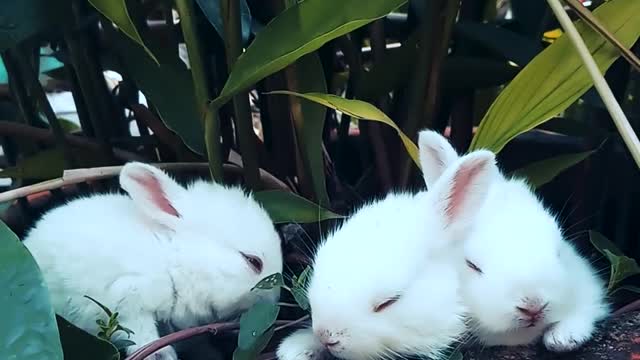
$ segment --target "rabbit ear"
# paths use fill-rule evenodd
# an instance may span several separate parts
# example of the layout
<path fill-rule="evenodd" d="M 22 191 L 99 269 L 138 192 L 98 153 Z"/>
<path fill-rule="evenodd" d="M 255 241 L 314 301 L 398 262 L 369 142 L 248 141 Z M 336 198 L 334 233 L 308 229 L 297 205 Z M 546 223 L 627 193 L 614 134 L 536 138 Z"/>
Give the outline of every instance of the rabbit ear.
<path fill-rule="evenodd" d="M 176 182 L 168 175 L 159 169 L 150 165 L 138 162 L 129 162 L 122 168 L 119 179 L 120 185 L 129 195 L 142 213 L 156 223 L 167 227 L 172 228 L 180 215 L 176 209 L 173 202 L 185 189 Z"/>
<path fill-rule="evenodd" d="M 466 232 L 475 219 L 487 197 L 491 183 L 496 179 L 499 172 L 496 163 L 495 156 L 492 152 L 485 150 L 477 150 L 460 158 L 444 171 L 441 177 L 434 185 L 433 189 L 428 191 L 432 193 L 438 215 L 442 217 L 444 228 L 456 232 L 456 235 L 465 236 L 458 231 Z"/>
<path fill-rule="evenodd" d="M 443 173 L 447 167 L 453 164 L 459 157 L 456 151 L 451 145 L 445 137 L 434 131 L 430 130 L 424 130 L 419 133 L 418 146 L 419 144 L 419 157 L 423 175 L 426 185 L 429 190 L 434 186 L 434 184 Z"/>

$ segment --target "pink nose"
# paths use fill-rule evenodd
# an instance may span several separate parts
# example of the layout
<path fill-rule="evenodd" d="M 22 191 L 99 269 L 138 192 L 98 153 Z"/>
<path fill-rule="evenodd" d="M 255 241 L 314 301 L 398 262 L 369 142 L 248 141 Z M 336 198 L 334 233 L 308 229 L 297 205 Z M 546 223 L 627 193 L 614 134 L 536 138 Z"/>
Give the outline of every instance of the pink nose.
<path fill-rule="evenodd" d="M 532 320 L 532 321 L 536 321 L 544 317 L 544 311 L 548 304 L 548 303 L 543 304 L 545 305 L 527 305 L 524 307 L 517 306 L 516 309 L 521 313 Z"/>

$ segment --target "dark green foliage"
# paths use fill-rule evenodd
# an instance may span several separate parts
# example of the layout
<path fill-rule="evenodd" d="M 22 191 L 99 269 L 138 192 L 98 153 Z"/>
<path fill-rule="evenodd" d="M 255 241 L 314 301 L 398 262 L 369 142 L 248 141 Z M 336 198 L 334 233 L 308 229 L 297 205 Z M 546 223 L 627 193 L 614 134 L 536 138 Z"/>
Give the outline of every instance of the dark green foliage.
<path fill-rule="evenodd" d="M 286 272 L 266 276 L 252 291 L 286 290 L 281 294 L 293 304 L 258 303 L 241 316 L 238 343 L 232 358 L 250 360 L 272 348 L 277 316 L 289 319 L 308 315 L 311 310 L 306 291 L 312 270 L 307 259 L 315 244 L 331 226 L 361 204 L 390 190 L 422 188 L 416 143 L 418 130 L 428 127 L 446 133 L 460 153 L 483 147 L 500 153 L 508 173 L 525 178 L 541 192 L 564 182 L 565 189 L 552 191 L 570 207 L 591 206 L 577 211 L 587 218 L 598 211 L 598 220 L 588 221 L 563 214 L 562 204 L 553 207 L 569 220 L 565 227 L 581 234 L 596 227 L 613 240 L 593 230 L 589 238 L 610 268 L 609 293 L 617 300 L 638 291 L 638 228 L 633 216 L 633 200 L 639 200 L 637 168 L 622 155 L 620 139 L 597 97 L 588 91 L 593 84 L 571 42 L 565 36 L 550 43 L 542 40 L 544 33 L 558 28 L 544 1 L 511 0 L 512 20 L 496 15 L 496 1 L 392 0 L 329 0 L 22 0 L 0 2 L 0 47 L 3 62 L 0 83 L 0 140 L 3 152 L 0 177 L 13 179 L 10 188 L 27 188 L 21 193 L 0 194 L 8 225 L 23 231 L 41 210 L 42 190 L 54 201 L 64 201 L 69 192 L 104 190 L 111 184 L 92 168 L 75 180 L 67 170 L 118 165 L 134 160 L 156 163 L 179 163 L 175 176 L 203 175 L 202 164 L 209 162 L 209 174 L 215 181 L 242 184 L 279 224 L 298 223 L 304 235 L 285 239 Z M 2 225 L 0 248 L 0 284 L 4 288 L 0 333 L 0 358 L 15 356 L 20 359 L 79 359 L 118 360 L 118 350 L 132 344 L 126 339 L 111 343 L 113 335 L 131 332 L 118 321 L 118 315 L 91 298 L 107 315 L 96 321 L 100 329 L 96 338 L 59 317 L 56 324 L 43 280 L 34 261 L 12 233 Z M 581 20 L 576 25 L 634 125 L 640 124 L 640 81 L 614 46 Z M 640 2 L 627 0 L 610 0 L 599 5 L 594 15 L 624 48 L 632 48 L 640 35 Z M 56 115 L 45 95 L 60 90 L 71 90 L 80 125 Z M 545 136 L 581 146 L 529 146 L 529 155 L 518 148 L 534 128 L 556 131 Z M 109 69 L 123 76 L 115 87 L 105 84 L 102 74 Z M 616 173 L 628 180 L 613 181 L 603 174 Z M 28 342 L 38 355 L 22 353 Z M 45 180 L 54 180 L 31 188 L 25 187 Z M 138 90 L 146 97 L 146 104 L 139 100 Z M 451 359 L 460 359 L 460 352 L 452 352 Z M 78 182 L 77 188 L 60 187 Z"/>

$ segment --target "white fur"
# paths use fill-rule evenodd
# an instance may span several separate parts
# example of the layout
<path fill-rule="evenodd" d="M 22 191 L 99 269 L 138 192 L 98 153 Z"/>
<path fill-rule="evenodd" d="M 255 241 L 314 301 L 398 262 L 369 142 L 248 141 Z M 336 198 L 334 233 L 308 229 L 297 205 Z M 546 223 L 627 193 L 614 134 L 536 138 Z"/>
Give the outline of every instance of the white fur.
<path fill-rule="evenodd" d="M 149 165 L 129 162 L 123 169 L 120 178 L 121 185 L 130 195 L 110 194 L 96 195 L 74 200 L 45 214 L 23 241 L 39 264 L 49 289 L 55 311 L 74 324 L 93 334 L 97 333 L 96 319 L 104 317 L 102 310 L 83 295 L 89 295 L 119 314 L 119 321 L 136 333 L 130 337 L 137 344 L 127 349 L 128 354 L 158 338 L 157 321 L 169 321 L 179 329 L 234 316 L 263 296 L 275 301 L 278 294 L 248 292 L 263 277 L 282 270 L 282 257 L 279 237 L 267 213 L 239 188 L 232 188 L 202 181 L 194 182 L 185 189 L 161 171 Z M 175 217 L 154 206 L 148 189 L 132 179 L 142 175 L 157 179 L 170 203 L 181 216 Z M 264 265 L 261 275 L 255 273 L 239 251 L 260 257 Z M 167 346 L 155 359 L 177 359 L 173 348 Z"/>
<path fill-rule="evenodd" d="M 323 348 L 319 340 L 323 337 L 338 344 L 329 348 L 332 355 L 346 359 L 365 359 L 386 358 L 393 355 L 417 355 L 427 358 L 436 358 L 465 331 L 464 315 L 465 309 L 459 297 L 457 264 L 462 260 L 460 244 L 456 239 L 469 230 L 476 212 L 452 211 L 453 217 L 446 217 L 442 210 L 452 205 L 457 211 L 473 208 L 483 202 L 491 179 L 497 171 L 493 154 L 486 152 L 468 156 L 446 172 L 430 192 L 388 194 L 384 199 L 373 202 L 362 207 L 320 245 L 315 255 L 313 272 L 309 281 L 308 296 L 312 311 L 312 329 L 300 330 L 282 342 L 277 353 L 280 360 L 316 360 Z M 375 306 L 398 294 L 402 295 L 396 303 L 379 312 L 374 312 Z"/>
<path fill-rule="evenodd" d="M 518 345 L 531 343 L 543 337 L 544 344 L 551 350 L 564 351 L 575 349 L 591 337 L 595 323 L 608 314 L 604 286 L 591 266 L 564 237 L 556 220 L 542 204 L 524 181 L 498 176 L 492 186 L 486 201 L 478 211 L 477 223 L 469 238 L 465 242 L 465 258 L 482 270 L 482 275 L 463 264 L 462 275 L 462 296 L 469 309 L 476 338 L 485 345 Z M 420 133 L 419 147 L 423 168 L 427 187 L 451 164 L 426 159 L 433 156 L 435 148 L 447 154 L 436 154 L 437 159 L 452 159 L 458 156 L 446 139 L 434 132 L 425 130 Z M 548 303 L 544 313 L 544 321 L 534 327 L 526 328 L 517 306 L 525 307 L 526 299 L 536 299 L 541 303 Z"/>

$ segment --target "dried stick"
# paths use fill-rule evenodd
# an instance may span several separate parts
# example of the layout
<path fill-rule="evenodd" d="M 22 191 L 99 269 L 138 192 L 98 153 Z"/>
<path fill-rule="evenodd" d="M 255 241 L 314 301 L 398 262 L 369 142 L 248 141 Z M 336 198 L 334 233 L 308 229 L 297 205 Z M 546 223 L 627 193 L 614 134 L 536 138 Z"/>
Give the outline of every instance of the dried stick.
<path fill-rule="evenodd" d="M 621 136 L 634 159 L 638 167 L 640 167 L 640 142 L 629 122 L 598 67 L 590 52 L 561 3 L 560 0 L 547 0 L 550 6 L 569 38 L 573 43 L 577 50 L 585 66 L 594 82 L 594 85 L 608 110 Z"/>
<path fill-rule="evenodd" d="M 36 193 L 60 188 L 65 186 L 93 180 L 98 180 L 115 176 L 120 173 L 122 166 L 110 166 L 106 167 L 89 168 L 65 170 L 62 177 L 15 189 L 0 193 L 0 202 L 10 201 Z M 208 169 L 208 163 L 156 163 L 151 165 L 167 170 L 181 170 Z M 292 191 L 287 185 L 268 172 L 260 169 L 261 178 L 267 189 L 274 189 L 288 191 Z M 224 170 L 236 174 L 242 175 L 242 168 L 234 164 L 224 164 Z"/>

